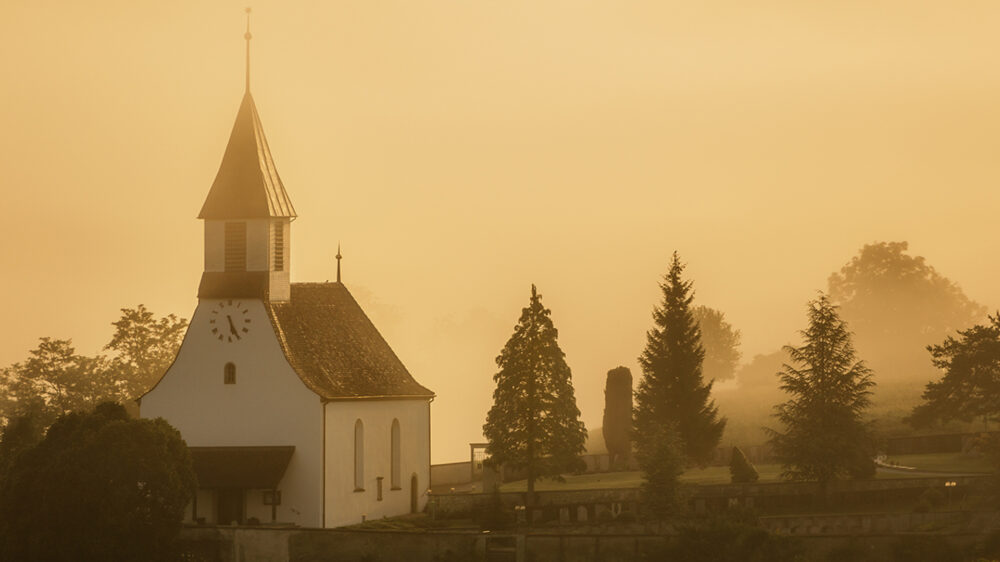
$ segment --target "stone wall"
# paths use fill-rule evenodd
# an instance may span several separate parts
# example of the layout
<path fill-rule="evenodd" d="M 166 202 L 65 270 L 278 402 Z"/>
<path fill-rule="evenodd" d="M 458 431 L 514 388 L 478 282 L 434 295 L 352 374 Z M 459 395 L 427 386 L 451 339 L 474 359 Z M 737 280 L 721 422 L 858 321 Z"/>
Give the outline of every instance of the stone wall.
<path fill-rule="evenodd" d="M 515 562 L 546 561 L 575 562 L 638 562 L 649 559 L 673 540 L 672 534 L 595 532 L 495 533 L 472 531 L 426 532 L 214 527 L 188 527 L 182 533 L 183 559 L 188 562 L 383 562 L 403 560 L 410 562 Z M 982 541 L 986 534 L 980 532 L 954 532 L 947 535 L 897 534 L 881 532 L 855 535 L 846 534 L 802 535 L 800 539 L 807 553 L 820 560 L 830 559 L 831 551 L 848 547 L 867 552 L 870 559 L 889 559 L 892 546 L 900 541 L 926 539 L 949 542 L 955 545 L 966 545 Z"/>
<path fill-rule="evenodd" d="M 460 462 L 430 465 L 430 479 L 431 487 L 445 487 L 448 485 L 469 483 L 472 479 L 471 462 L 470 461 Z"/>
<path fill-rule="evenodd" d="M 737 506 L 752 508 L 764 513 L 804 510 L 825 506 L 878 506 L 915 500 L 928 489 L 948 490 L 952 500 L 978 493 L 991 477 L 977 476 L 943 477 L 842 481 L 829 484 L 824 492 L 817 483 L 801 482 L 782 482 L 755 484 L 700 485 L 687 487 L 687 499 L 690 509 L 697 513 L 720 511 Z M 560 519 L 560 507 L 572 510 L 586 509 L 593 518 L 607 510 L 614 514 L 636 512 L 641 506 L 641 490 L 634 488 L 614 489 L 549 491 L 536 492 L 536 503 L 542 513 L 535 516 L 550 520 Z M 437 517 L 457 517 L 468 516 L 487 508 L 493 496 L 488 493 L 469 493 L 465 494 L 431 494 L 427 509 Z M 501 503 L 508 509 L 525 504 L 525 492 L 505 492 L 500 494 Z M 955 487 L 946 487 L 945 482 L 955 482 Z"/>

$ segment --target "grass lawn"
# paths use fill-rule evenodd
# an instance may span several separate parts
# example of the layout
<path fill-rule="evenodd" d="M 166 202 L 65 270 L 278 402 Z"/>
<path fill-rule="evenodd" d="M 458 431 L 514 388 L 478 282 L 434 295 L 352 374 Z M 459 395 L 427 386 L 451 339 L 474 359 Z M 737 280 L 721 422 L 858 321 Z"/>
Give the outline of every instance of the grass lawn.
<path fill-rule="evenodd" d="M 612 472 L 610 473 L 595 473 L 576 475 L 566 475 L 563 483 L 550 480 L 536 480 L 536 491 L 554 490 L 621 488 L 632 488 L 640 486 L 642 482 L 642 472 Z M 702 469 L 690 469 L 681 476 L 681 480 L 686 483 L 697 484 L 724 484 L 730 482 L 729 466 L 715 466 Z M 770 482 L 777 481 L 781 469 L 779 465 L 761 465 L 757 467 L 760 477 L 760 482 Z M 526 482 L 522 480 L 506 483 L 501 486 L 500 490 L 504 492 L 526 491 Z"/>
<path fill-rule="evenodd" d="M 991 472 L 992 470 L 988 462 L 985 458 L 966 455 L 959 453 L 939 453 L 937 454 L 918 454 L 889 456 L 889 460 L 898 462 L 898 465 L 914 467 L 919 471 L 964 473 Z"/>
<path fill-rule="evenodd" d="M 990 472 L 990 467 L 984 459 L 962 455 L 957 453 L 944 453 L 940 454 L 904 455 L 889 457 L 901 465 L 915 467 L 918 471 L 962 473 Z M 536 491 L 556 490 L 620 488 L 631 488 L 640 486 L 642 482 L 641 472 L 612 472 L 564 476 L 565 482 L 546 480 L 536 481 Z M 713 466 L 702 469 L 689 469 L 680 477 L 683 482 L 691 484 L 726 484 L 730 482 L 729 466 Z M 779 481 L 781 466 L 777 464 L 756 465 L 762 483 Z M 506 492 L 526 491 L 526 482 L 522 480 L 503 484 L 499 490 Z M 899 473 L 879 473 L 877 478 L 913 478 L 926 477 L 926 474 L 908 474 L 900 471 Z"/>

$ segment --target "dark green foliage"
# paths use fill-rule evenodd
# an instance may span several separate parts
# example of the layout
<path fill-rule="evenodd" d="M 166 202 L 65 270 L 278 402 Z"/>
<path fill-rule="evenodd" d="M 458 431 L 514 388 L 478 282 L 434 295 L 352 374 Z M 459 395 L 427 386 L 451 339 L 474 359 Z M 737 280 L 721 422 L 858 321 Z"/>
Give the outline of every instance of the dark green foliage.
<path fill-rule="evenodd" d="M 86 410 L 103 401 L 119 399 L 121 381 L 111 369 L 105 356 L 89 357 L 77 354 L 70 340 L 56 340 L 47 337 L 41 338 L 38 347 L 30 351 L 27 359 L 3 370 L 3 417 L 8 418 L 32 414 L 40 426 L 46 428 L 54 422 L 57 417 L 68 412 Z"/>
<path fill-rule="evenodd" d="M 176 543 L 184 510 L 195 489 L 195 479 L 188 450 L 179 433 L 163 420 L 130 420 L 123 407 L 108 403 L 87 414 L 75 413 L 63 416 L 50 428 L 44 440 L 18 457 L 0 491 L 0 560 L 67 562 L 81 560 L 122 561 L 177 560 Z"/>
<path fill-rule="evenodd" d="M 941 381 L 928 383 L 922 397 L 924 402 L 915 408 L 908 421 L 919 428 L 954 419 L 965 421 L 981 419 L 987 422 L 1000 420 L 1000 341 L 1000 313 L 989 317 L 988 325 L 980 325 L 958 332 L 958 337 L 948 336 L 941 345 L 928 346 L 935 367 L 946 372 Z"/>
<path fill-rule="evenodd" d="M 742 450 L 737 447 L 733 447 L 730 467 L 731 481 L 734 483 L 751 483 L 756 482 L 759 478 L 759 474 L 755 468 L 746 457 Z"/>
<path fill-rule="evenodd" d="M 513 513 L 504 507 L 498 487 L 494 487 L 488 505 L 478 513 L 476 518 L 482 529 L 491 530 L 501 530 L 510 527 L 514 521 Z"/>
<path fill-rule="evenodd" d="M 827 297 L 821 296 L 808 304 L 809 327 L 801 333 L 805 343 L 799 347 L 785 346 L 793 364 L 785 364 L 779 375 L 782 389 L 791 396 L 788 401 L 775 407 L 775 416 L 786 429 L 782 432 L 771 430 L 771 443 L 776 456 L 784 466 L 784 476 L 795 480 L 811 480 L 825 483 L 834 479 L 856 475 L 874 455 L 874 441 L 869 426 L 861 419 L 870 402 L 871 389 L 874 385 L 871 371 L 856 358 L 850 332 Z"/>
<path fill-rule="evenodd" d="M 172 363 L 181 344 L 187 325 L 187 320 L 171 314 L 158 319 L 141 304 L 135 309 L 121 308 L 122 317 L 113 324 L 115 331 L 111 341 L 103 349 L 116 353 L 112 360 L 112 366 L 124 382 L 122 393 L 129 400 L 137 399 L 156 384 Z"/>
<path fill-rule="evenodd" d="M 693 296 L 692 283 L 682 279 L 683 267 L 675 251 L 672 260 L 671 267 L 662 284 L 663 302 L 653 311 L 654 327 L 647 334 L 647 345 L 639 360 L 644 374 L 636 394 L 634 437 L 637 447 L 657 433 L 657 428 L 675 427 L 679 435 L 685 456 L 692 462 L 704 464 L 710 460 L 725 426 L 725 419 L 718 418 L 718 410 L 710 397 L 712 382 L 704 383 L 702 376 L 702 365 L 704 353 L 700 340 L 698 325 L 691 310 Z"/>
<path fill-rule="evenodd" d="M 798 540 L 773 534 L 754 524 L 730 518 L 713 518 L 700 525 L 682 528 L 674 541 L 663 552 L 655 554 L 650 560 L 673 560 L 689 562 L 789 562 L 805 560 L 802 546 Z"/>
<path fill-rule="evenodd" d="M 5 481 L 13 464 L 22 453 L 37 445 L 43 439 L 43 430 L 34 412 L 29 412 L 23 415 L 11 419 L 3 430 L 0 440 L 0 483 Z"/>
<path fill-rule="evenodd" d="M 741 356 L 739 349 L 741 341 L 741 333 L 725 320 L 725 315 L 720 311 L 704 306 L 695 306 L 692 310 L 693 315 L 699 327 L 701 340 L 705 353 L 703 364 L 703 378 L 712 381 L 719 381 L 733 378 Z"/>
<path fill-rule="evenodd" d="M 621 366 L 607 372 L 605 395 L 605 405 L 602 430 L 607 450 L 611 457 L 611 466 L 615 467 L 628 460 L 631 456 L 632 404 L 632 375 L 628 368 Z"/>
<path fill-rule="evenodd" d="M 883 562 L 872 544 L 862 540 L 853 539 L 839 544 L 828 550 L 823 559 L 827 562 Z"/>
<path fill-rule="evenodd" d="M 837 273 L 831 275 L 828 282 L 830 300 L 841 306 L 841 315 L 854 331 L 857 348 L 878 374 L 880 392 L 906 400 L 918 397 L 912 391 L 915 382 L 921 383 L 937 374 L 926 359 L 924 347 L 940 340 L 953 331 L 964 328 L 982 320 L 986 312 L 985 308 L 969 299 L 958 285 L 941 275 L 921 257 L 908 255 L 907 242 L 880 242 L 864 246 L 859 253 Z"/>
<path fill-rule="evenodd" d="M 952 544 L 946 536 L 938 535 L 911 535 L 900 537 L 893 545 L 891 549 L 891 561 L 896 562 L 962 562 L 968 559 L 961 549 Z"/>
<path fill-rule="evenodd" d="M 494 403 L 488 414 L 483 430 L 488 442 L 487 451 L 490 464 L 508 466 L 516 470 L 526 470 L 529 503 L 532 499 L 535 477 L 559 478 L 561 473 L 582 470 L 584 465 L 580 457 L 584 449 L 586 431 L 575 401 L 570 369 L 557 342 L 558 333 L 551 320 L 549 311 L 542 304 L 533 284 L 529 306 L 524 308 L 514 332 L 496 360 L 500 370 L 493 376 L 497 386 L 494 392 Z"/>
<path fill-rule="evenodd" d="M 134 400 L 151 387 L 168 368 L 180 345 L 187 322 L 172 315 L 157 319 L 142 304 L 135 309 L 122 308 L 122 317 L 115 323 L 115 334 L 105 349 L 115 353 L 110 358 L 102 355 L 91 357 L 78 354 L 71 341 L 43 338 L 26 360 L 0 370 L 0 423 L 31 412 L 40 428 L 47 428 L 60 415 L 75 411 L 85 411 L 104 401 L 120 402 L 131 408 Z"/>
<path fill-rule="evenodd" d="M 682 446 L 676 431 L 670 426 L 651 428 L 650 438 L 637 441 L 636 457 L 645 479 L 643 483 L 643 501 L 646 510 L 655 517 L 662 518 L 676 513 L 681 506 L 681 485 L 678 478 L 684 472 L 685 462 Z"/>

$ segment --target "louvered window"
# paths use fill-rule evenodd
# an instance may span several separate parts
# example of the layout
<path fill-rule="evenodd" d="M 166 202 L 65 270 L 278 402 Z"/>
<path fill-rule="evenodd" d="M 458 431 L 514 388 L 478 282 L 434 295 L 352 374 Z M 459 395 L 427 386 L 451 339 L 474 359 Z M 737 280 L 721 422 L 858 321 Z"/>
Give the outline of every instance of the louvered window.
<path fill-rule="evenodd" d="M 247 239 L 245 222 L 225 222 L 225 271 L 245 271 L 246 267 Z"/>
<path fill-rule="evenodd" d="M 285 266 L 284 245 L 284 226 L 282 222 L 278 221 L 273 223 L 273 245 L 274 267 L 274 271 L 283 271 Z"/>

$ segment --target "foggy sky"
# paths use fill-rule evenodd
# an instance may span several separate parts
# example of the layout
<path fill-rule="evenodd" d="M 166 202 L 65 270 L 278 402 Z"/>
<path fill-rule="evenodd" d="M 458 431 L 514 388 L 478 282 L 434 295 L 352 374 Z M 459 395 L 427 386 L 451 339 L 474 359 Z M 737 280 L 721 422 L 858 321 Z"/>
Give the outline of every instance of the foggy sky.
<path fill-rule="evenodd" d="M 993 2 L 491 2 L 254 2 L 252 91 L 281 177 L 300 217 L 292 226 L 292 281 L 334 279 L 337 241 L 343 244 L 344 281 L 415 377 L 438 394 L 432 410 L 434 463 L 466 458 L 491 402 L 495 357 L 510 334 L 535 282 L 559 329 L 586 426 L 600 425 L 605 371 L 624 364 L 634 375 L 671 251 L 679 251 L 702 304 L 720 309 L 743 334 L 745 360 L 795 340 L 805 321 L 805 302 L 867 242 L 900 240 L 992 310 L 1000 303 L 996 263 L 1000 120 L 1000 6 Z M 202 225 L 195 217 L 217 171 L 243 90 L 243 2 L 32 2 L 13 0 L 0 19 L 0 141 L 5 215 L 0 227 L 5 305 L 0 332 L 0 366 L 21 360 L 41 336 L 73 338 L 81 353 L 93 354 L 109 339 L 119 308 L 142 303 L 157 313 L 191 317 L 202 267 Z"/>

